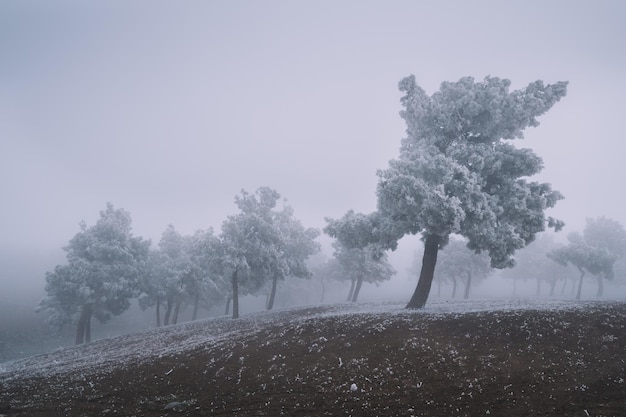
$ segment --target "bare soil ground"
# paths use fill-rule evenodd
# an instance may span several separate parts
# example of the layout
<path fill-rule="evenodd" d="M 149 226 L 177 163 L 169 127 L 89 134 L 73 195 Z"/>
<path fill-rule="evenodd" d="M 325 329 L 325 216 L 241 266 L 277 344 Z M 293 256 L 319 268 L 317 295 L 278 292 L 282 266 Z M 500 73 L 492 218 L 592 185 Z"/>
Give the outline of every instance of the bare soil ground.
<path fill-rule="evenodd" d="M 502 309 L 406 311 L 398 305 L 331 306 L 288 310 L 245 317 L 238 320 L 222 318 L 149 331 L 95 342 L 83 347 L 62 350 L 5 365 L 0 371 L 0 414 L 21 416 L 412 416 L 626 416 L 626 302 L 591 303 Z"/>

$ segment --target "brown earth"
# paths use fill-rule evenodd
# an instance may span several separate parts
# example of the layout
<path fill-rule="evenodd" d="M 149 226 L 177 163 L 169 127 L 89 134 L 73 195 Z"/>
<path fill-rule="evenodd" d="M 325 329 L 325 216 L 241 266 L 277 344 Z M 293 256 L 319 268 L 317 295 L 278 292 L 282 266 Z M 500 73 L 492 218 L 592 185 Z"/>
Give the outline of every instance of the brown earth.
<path fill-rule="evenodd" d="M 260 323 L 251 317 L 242 321 L 222 319 L 198 322 L 170 336 L 171 328 L 139 334 L 138 349 L 149 349 L 138 358 L 102 360 L 92 367 L 74 369 L 68 365 L 37 372 L 37 362 L 62 363 L 69 350 L 48 354 L 0 373 L 0 414 L 34 416 L 447 416 L 626 416 L 626 303 L 590 303 L 583 307 L 429 314 L 397 311 L 385 312 L 337 312 L 327 307 L 301 309 L 265 314 Z M 89 352 L 73 349 L 71 354 L 110 355 L 108 349 L 121 349 L 131 338 L 93 342 Z M 183 347 L 168 354 L 150 352 L 149 346 L 169 336 L 167 343 L 180 343 Z M 184 344 L 186 338 L 208 329 L 222 336 L 194 344 Z"/>

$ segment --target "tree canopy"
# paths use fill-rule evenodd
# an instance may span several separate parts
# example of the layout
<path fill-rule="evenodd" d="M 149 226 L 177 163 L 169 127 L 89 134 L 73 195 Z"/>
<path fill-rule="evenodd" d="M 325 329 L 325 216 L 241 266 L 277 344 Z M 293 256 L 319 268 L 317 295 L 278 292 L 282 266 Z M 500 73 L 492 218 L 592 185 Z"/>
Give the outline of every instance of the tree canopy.
<path fill-rule="evenodd" d="M 340 220 L 329 220 L 325 230 L 348 245 L 361 247 L 373 243 L 393 250 L 403 235 L 421 233 L 426 245 L 418 286 L 407 308 L 422 308 L 429 294 L 439 249 L 445 245 L 450 234 L 460 234 L 468 240 L 468 247 L 477 252 L 488 252 L 493 267 L 500 268 L 513 266 L 513 253 L 528 244 L 547 226 L 561 229 L 563 223 L 544 214 L 563 197 L 548 184 L 531 181 L 527 178 L 542 170 L 542 159 L 531 150 L 516 148 L 512 141 L 523 138 L 524 128 L 539 126 L 537 117 L 545 113 L 566 94 L 567 81 L 549 85 L 537 80 L 521 90 L 509 91 L 510 80 L 487 76 L 482 82 L 475 82 L 472 77 L 465 77 L 456 82 L 443 82 L 438 91 L 429 96 L 416 83 L 414 75 L 400 81 L 399 88 L 403 92 L 401 117 L 405 120 L 407 136 L 402 140 L 399 158 L 390 161 L 388 168 L 378 172 L 379 180 L 377 190 L 378 204 L 377 211 L 369 215 L 360 215 L 350 211 Z"/>

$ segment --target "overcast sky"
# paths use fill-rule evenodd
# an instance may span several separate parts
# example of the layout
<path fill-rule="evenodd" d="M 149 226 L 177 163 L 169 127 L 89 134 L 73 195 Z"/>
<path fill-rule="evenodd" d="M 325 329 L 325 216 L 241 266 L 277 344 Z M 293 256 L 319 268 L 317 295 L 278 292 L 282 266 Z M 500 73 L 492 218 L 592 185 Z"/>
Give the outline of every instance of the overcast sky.
<path fill-rule="evenodd" d="M 569 231 L 582 229 L 586 217 L 606 215 L 626 224 L 623 181 L 626 177 L 624 134 L 626 83 L 626 1 L 337 1 L 50 1 L 7 0 L 0 2 L 0 256 L 4 263 L 16 253 L 57 253 L 77 231 L 81 219 L 92 225 L 108 201 L 131 212 L 135 234 L 156 240 L 169 223 L 185 234 L 212 226 L 218 231 L 224 218 L 237 211 L 233 201 L 236 193 L 267 185 L 281 192 L 306 226 L 324 227 L 324 216 L 339 217 L 348 209 L 367 212 L 375 209 L 376 170 L 385 168 L 389 159 L 396 157 L 405 128 L 400 117 L 398 80 L 412 73 L 429 94 L 443 81 L 455 81 L 464 76 L 509 78 L 517 89 L 539 78 L 548 83 L 570 80 L 568 96 L 552 108 L 518 145 L 533 148 L 546 163 L 539 179 L 551 183 L 566 196 L 550 214 L 565 220 Z M 0 264 L 0 280 L 16 279 Z M 43 275 L 34 277 L 43 288 Z"/>

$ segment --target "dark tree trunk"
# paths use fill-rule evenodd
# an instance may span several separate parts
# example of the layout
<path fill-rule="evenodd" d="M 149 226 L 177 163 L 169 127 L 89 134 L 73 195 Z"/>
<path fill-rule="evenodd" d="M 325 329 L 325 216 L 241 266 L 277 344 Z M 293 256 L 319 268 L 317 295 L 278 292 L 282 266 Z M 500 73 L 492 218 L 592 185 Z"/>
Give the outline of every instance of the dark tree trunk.
<path fill-rule="evenodd" d="M 165 326 L 169 325 L 170 321 L 171 313 L 172 313 L 173 301 L 171 296 L 170 295 L 167 299 L 166 306 L 166 310 L 164 318 L 164 324 Z"/>
<path fill-rule="evenodd" d="M 233 298 L 229 295 L 226 300 L 225 311 L 224 315 L 228 315 L 230 310 L 230 304 L 232 299 Z"/>
<path fill-rule="evenodd" d="M 91 322 L 92 310 L 90 306 L 90 310 L 88 315 L 86 319 L 85 328 L 85 343 L 87 343 L 91 342 Z"/>
<path fill-rule="evenodd" d="M 472 274 L 471 271 L 466 271 L 467 279 L 467 280 L 464 293 L 464 299 L 468 299 L 469 297 L 470 290 L 472 278 Z"/>
<path fill-rule="evenodd" d="M 354 290 L 353 295 L 351 300 L 352 302 L 356 302 L 358 298 L 359 293 L 362 286 L 363 281 L 363 277 L 359 277 L 357 280 L 355 289 Z"/>
<path fill-rule="evenodd" d="M 160 304 L 161 305 L 160 297 L 157 294 L 156 303 L 156 317 L 157 327 L 161 327 Z"/>
<path fill-rule="evenodd" d="M 273 279 L 272 284 L 271 292 L 270 292 L 268 301 L 266 307 L 267 310 L 271 310 L 273 309 L 276 291 L 277 285 L 277 278 L 276 275 Z"/>
<path fill-rule="evenodd" d="M 352 279 L 351 280 L 351 286 L 348 295 L 346 299 L 346 301 L 350 301 L 352 300 L 353 294 L 355 287 L 356 280 Z"/>
<path fill-rule="evenodd" d="M 172 324 L 177 324 L 178 317 L 181 304 L 181 300 L 182 299 L 178 298 L 175 304 L 174 311 L 173 310 Z"/>
<path fill-rule="evenodd" d="M 235 270 L 232 275 L 232 289 L 233 309 L 232 318 L 235 319 L 239 318 L 239 310 L 238 287 L 238 272 L 239 271 Z"/>
<path fill-rule="evenodd" d="M 455 277 L 452 277 L 453 287 L 451 298 L 455 298 L 456 294 L 457 286 L 457 281 Z"/>
<path fill-rule="evenodd" d="M 441 293 L 442 281 L 440 280 L 439 279 L 437 283 L 438 287 L 438 291 L 437 294 L 438 298 L 441 298 Z"/>
<path fill-rule="evenodd" d="M 194 305 L 192 317 L 192 321 L 194 321 L 197 319 L 197 315 L 199 304 L 200 295 L 199 292 L 197 292 L 194 299 Z"/>
<path fill-rule="evenodd" d="M 322 288 L 322 292 L 321 296 L 320 303 L 322 303 L 324 302 L 325 292 L 325 287 L 324 282 L 320 281 Z"/>
<path fill-rule="evenodd" d="M 581 296 L 582 285 L 583 283 L 583 278 L 585 274 L 585 272 L 583 269 L 579 268 L 579 270 L 581 273 L 579 280 L 578 288 L 576 298 L 578 300 L 580 300 Z"/>
<path fill-rule="evenodd" d="M 84 306 L 79 319 L 77 326 L 77 330 L 76 334 L 75 343 L 77 345 L 81 344 L 84 342 L 85 322 L 86 324 L 84 317 Z"/>
<path fill-rule="evenodd" d="M 82 308 L 80 317 L 78 322 L 77 329 L 76 337 L 75 341 L 77 345 L 86 342 L 90 342 L 91 335 L 90 332 L 90 321 L 92 313 L 92 304 L 85 304 Z"/>
<path fill-rule="evenodd" d="M 439 247 L 441 240 L 440 236 L 433 234 L 428 234 L 425 239 L 425 245 L 422 266 L 418 283 L 415 291 L 406 308 L 415 309 L 420 309 L 424 307 L 428 298 L 433 280 Z"/>
<path fill-rule="evenodd" d="M 602 274 L 600 274 L 596 277 L 598 277 L 598 286 L 597 297 L 603 297 L 603 278 Z"/>

